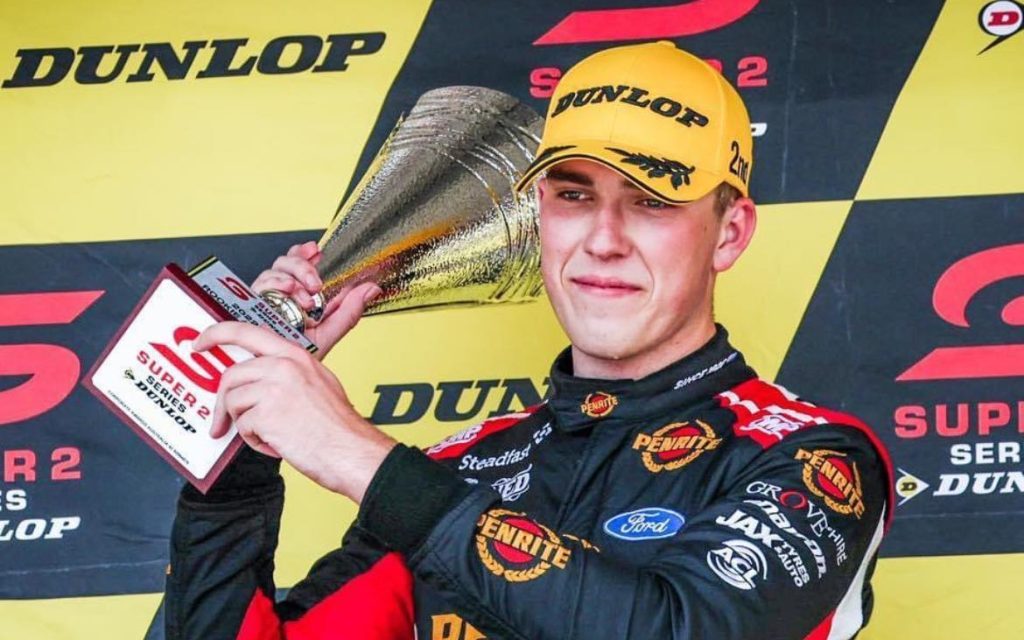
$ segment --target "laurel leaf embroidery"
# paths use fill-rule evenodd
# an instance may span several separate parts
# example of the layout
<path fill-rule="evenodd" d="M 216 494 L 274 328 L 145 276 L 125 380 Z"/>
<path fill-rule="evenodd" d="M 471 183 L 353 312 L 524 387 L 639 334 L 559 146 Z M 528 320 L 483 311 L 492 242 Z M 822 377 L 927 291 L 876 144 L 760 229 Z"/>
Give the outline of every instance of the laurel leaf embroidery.
<path fill-rule="evenodd" d="M 690 174 L 695 170 L 695 166 L 689 166 L 677 161 L 663 157 L 659 158 L 646 154 L 626 151 L 622 149 L 607 147 L 607 149 L 623 156 L 621 162 L 638 166 L 642 171 L 646 171 L 649 178 L 661 178 L 669 175 L 671 187 L 677 189 L 684 184 L 690 185 Z"/>

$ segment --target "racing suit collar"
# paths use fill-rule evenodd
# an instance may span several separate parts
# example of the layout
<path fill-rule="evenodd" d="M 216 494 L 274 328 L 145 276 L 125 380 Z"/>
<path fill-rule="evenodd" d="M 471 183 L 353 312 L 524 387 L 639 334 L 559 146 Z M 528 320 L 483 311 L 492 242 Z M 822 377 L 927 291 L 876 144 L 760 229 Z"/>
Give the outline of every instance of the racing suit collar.
<path fill-rule="evenodd" d="M 641 379 L 604 380 L 573 376 L 571 348 L 566 348 L 555 360 L 550 375 L 549 405 L 554 415 L 556 427 L 569 431 L 588 427 L 598 423 L 629 423 L 708 398 L 757 375 L 747 366 L 741 353 L 729 343 L 727 330 L 716 323 L 716 333 L 703 347 L 670 365 Z"/>

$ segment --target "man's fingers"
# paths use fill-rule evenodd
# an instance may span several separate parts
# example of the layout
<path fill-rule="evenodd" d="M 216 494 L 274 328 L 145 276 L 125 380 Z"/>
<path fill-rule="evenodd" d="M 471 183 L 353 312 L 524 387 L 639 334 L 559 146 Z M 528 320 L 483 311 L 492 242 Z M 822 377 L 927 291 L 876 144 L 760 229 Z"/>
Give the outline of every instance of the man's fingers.
<path fill-rule="evenodd" d="M 300 347 L 277 335 L 268 329 L 251 325 L 247 323 L 232 321 L 224 321 L 211 326 L 201 333 L 199 337 L 194 341 L 192 347 L 194 351 L 206 351 L 217 345 L 235 345 L 257 356 L 267 355 L 282 357 L 293 357 L 297 352 L 305 353 Z"/>
<path fill-rule="evenodd" d="M 227 390 L 224 395 L 224 411 L 232 420 L 237 421 L 240 417 L 244 413 L 255 406 L 261 399 L 262 385 L 250 382 Z"/>
<path fill-rule="evenodd" d="M 294 277 L 284 273 L 272 270 L 266 270 L 259 275 L 253 282 L 251 287 L 256 293 L 261 294 L 266 291 L 272 289 L 286 294 L 290 294 L 297 289 L 303 288 L 303 285 L 297 281 Z"/>
<path fill-rule="evenodd" d="M 262 273 L 253 283 L 252 289 L 257 293 L 261 294 L 269 290 L 273 290 L 293 298 L 303 309 L 310 310 L 314 305 L 312 297 L 307 291 L 304 285 L 291 276 L 280 272 L 269 270 Z"/>
<path fill-rule="evenodd" d="M 262 454 L 277 458 L 283 457 L 273 447 L 263 440 L 254 427 L 255 424 L 259 424 L 261 420 L 256 414 L 260 413 L 260 409 L 255 407 L 259 400 L 258 396 L 260 392 L 257 385 L 250 384 L 235 390 L 238 395 L 231 403 L 237 403 L 236 407 L 240 410 L 235 419 L 235 425 L 240 436 L 247 445 Z"/>
<path fill-rule="evenodd" d="M 211 421 L 210 436 L 215 439 L 222 437 L 229 431 L 233 418 L 238 413 L 231 411 L 230 400 L 225 398 L 236 389 L 243 386 L 250 386 L 255 382 L 267 379 L 269 373 L 273 371 L 275 363 L 280 361 L 273 358 L 254 358 L 229 367 L 222 375 L 218 388 L 217 397 Z"/>
<path fill-rule="evenodd" d="M 374 283 L 364 283 L 355 287 L 345 295 L 333 312 L 326 316 L 317 329 L 317 342 L 326 345 L 333 345 L 351 330 L 358 322 L 362 316 L 368 303 L 381 293 L 380 287 Z"/>
<path fill-rule="evenodd" d="M 322 286 L 321 280 L 316 270 L 309 260 L 295 256 L 281 256 L 275 260 L 272 266 L 272 270 L 285 273 L 292 276 L 301 283 L 310 292 L 318 292 Z"/>
<path fill-rule="evenodd" d="M 294 245 L 286 252 L 286 256 L 297 257 L 307 260 L 310 260 L 321 252 L 316 241 L 308 241 L 304 243 Z"/>

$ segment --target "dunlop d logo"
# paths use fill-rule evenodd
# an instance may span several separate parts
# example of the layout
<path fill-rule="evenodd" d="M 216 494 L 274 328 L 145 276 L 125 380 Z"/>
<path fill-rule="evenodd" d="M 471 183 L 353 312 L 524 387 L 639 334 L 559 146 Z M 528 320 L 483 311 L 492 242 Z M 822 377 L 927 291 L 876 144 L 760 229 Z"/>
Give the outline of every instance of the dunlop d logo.
<path fill-rule="evenodd" d="M 698 420 L 694 423 L 672 423 L 659 429 L 651 435 L 641 433 L 637 435 L 631 448 L 642 452 L 641 457 L 646 468 L 653 473 L 677 470 L 692 462 L 706 451 L 717 449 L 722 441 L 708 424 Z"/>
<path fill-rule="evenodd" d="M 549 529 L 529 519 L 522 513 L 501 509 L 493 509 L 481 515 L 477 525 L 476 546 L 482 563 L 494 574 L 511 582 L 524 582 L 538 578 L 553 566 L 559 569 L 565 569 L 572 553 L 571 549 L 563 545 L 559 536 Z"/>
<path fill-rule="evenodd" d="M 854 514 L 859 520 L 866 510 L 863 500 L 861 481 L 856 463 L 846 461 L 847 455 L 836 451 L 825 449 L 818 449 L 810 452 L 801 448 L 795 453 L 795 460 L 804 461 L 803 480 L 808 489 L 815 495 L 823 499 L 828 507 L 838 513 L 845 515 Z"/>
<path fill-rule="evenodd" d="M 610 414 L 618 404 L 618 400 L 616 396 L 603 392 L 596 392 L 588 395 L 585 400 L 581 405 L 581 411 L 586 415 L 593 418 L 603 418 Z"/>

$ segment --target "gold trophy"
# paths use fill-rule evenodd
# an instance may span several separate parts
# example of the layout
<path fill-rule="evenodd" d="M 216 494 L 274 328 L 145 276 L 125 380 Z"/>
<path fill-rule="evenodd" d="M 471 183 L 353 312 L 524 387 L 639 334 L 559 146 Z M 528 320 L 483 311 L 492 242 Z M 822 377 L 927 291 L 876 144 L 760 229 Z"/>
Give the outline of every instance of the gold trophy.
<path fill-rule="evenodd" d="M 422 95 L 405 118 L 396 125 L 355 190 L 342 206 L 318 243 L 323 254 L 317 268 L 324 285 L 308 315 L 295 301 L 274 290 L 262 295 L 299 332 L 319 319 L 327 302 L 345 288 L 373 280 L 383 291 L 368 307 L 366 315 L 449 305 L 465 305 L 534 300 L 542 290 L 539 263 L 537 204 L 532 194 L 517 195 L 512 187 L 532 161 L 540 139 L 544 120 L 533 110 L 505 93 L 480 87 L 458 86 L 435 89 Z"/>

